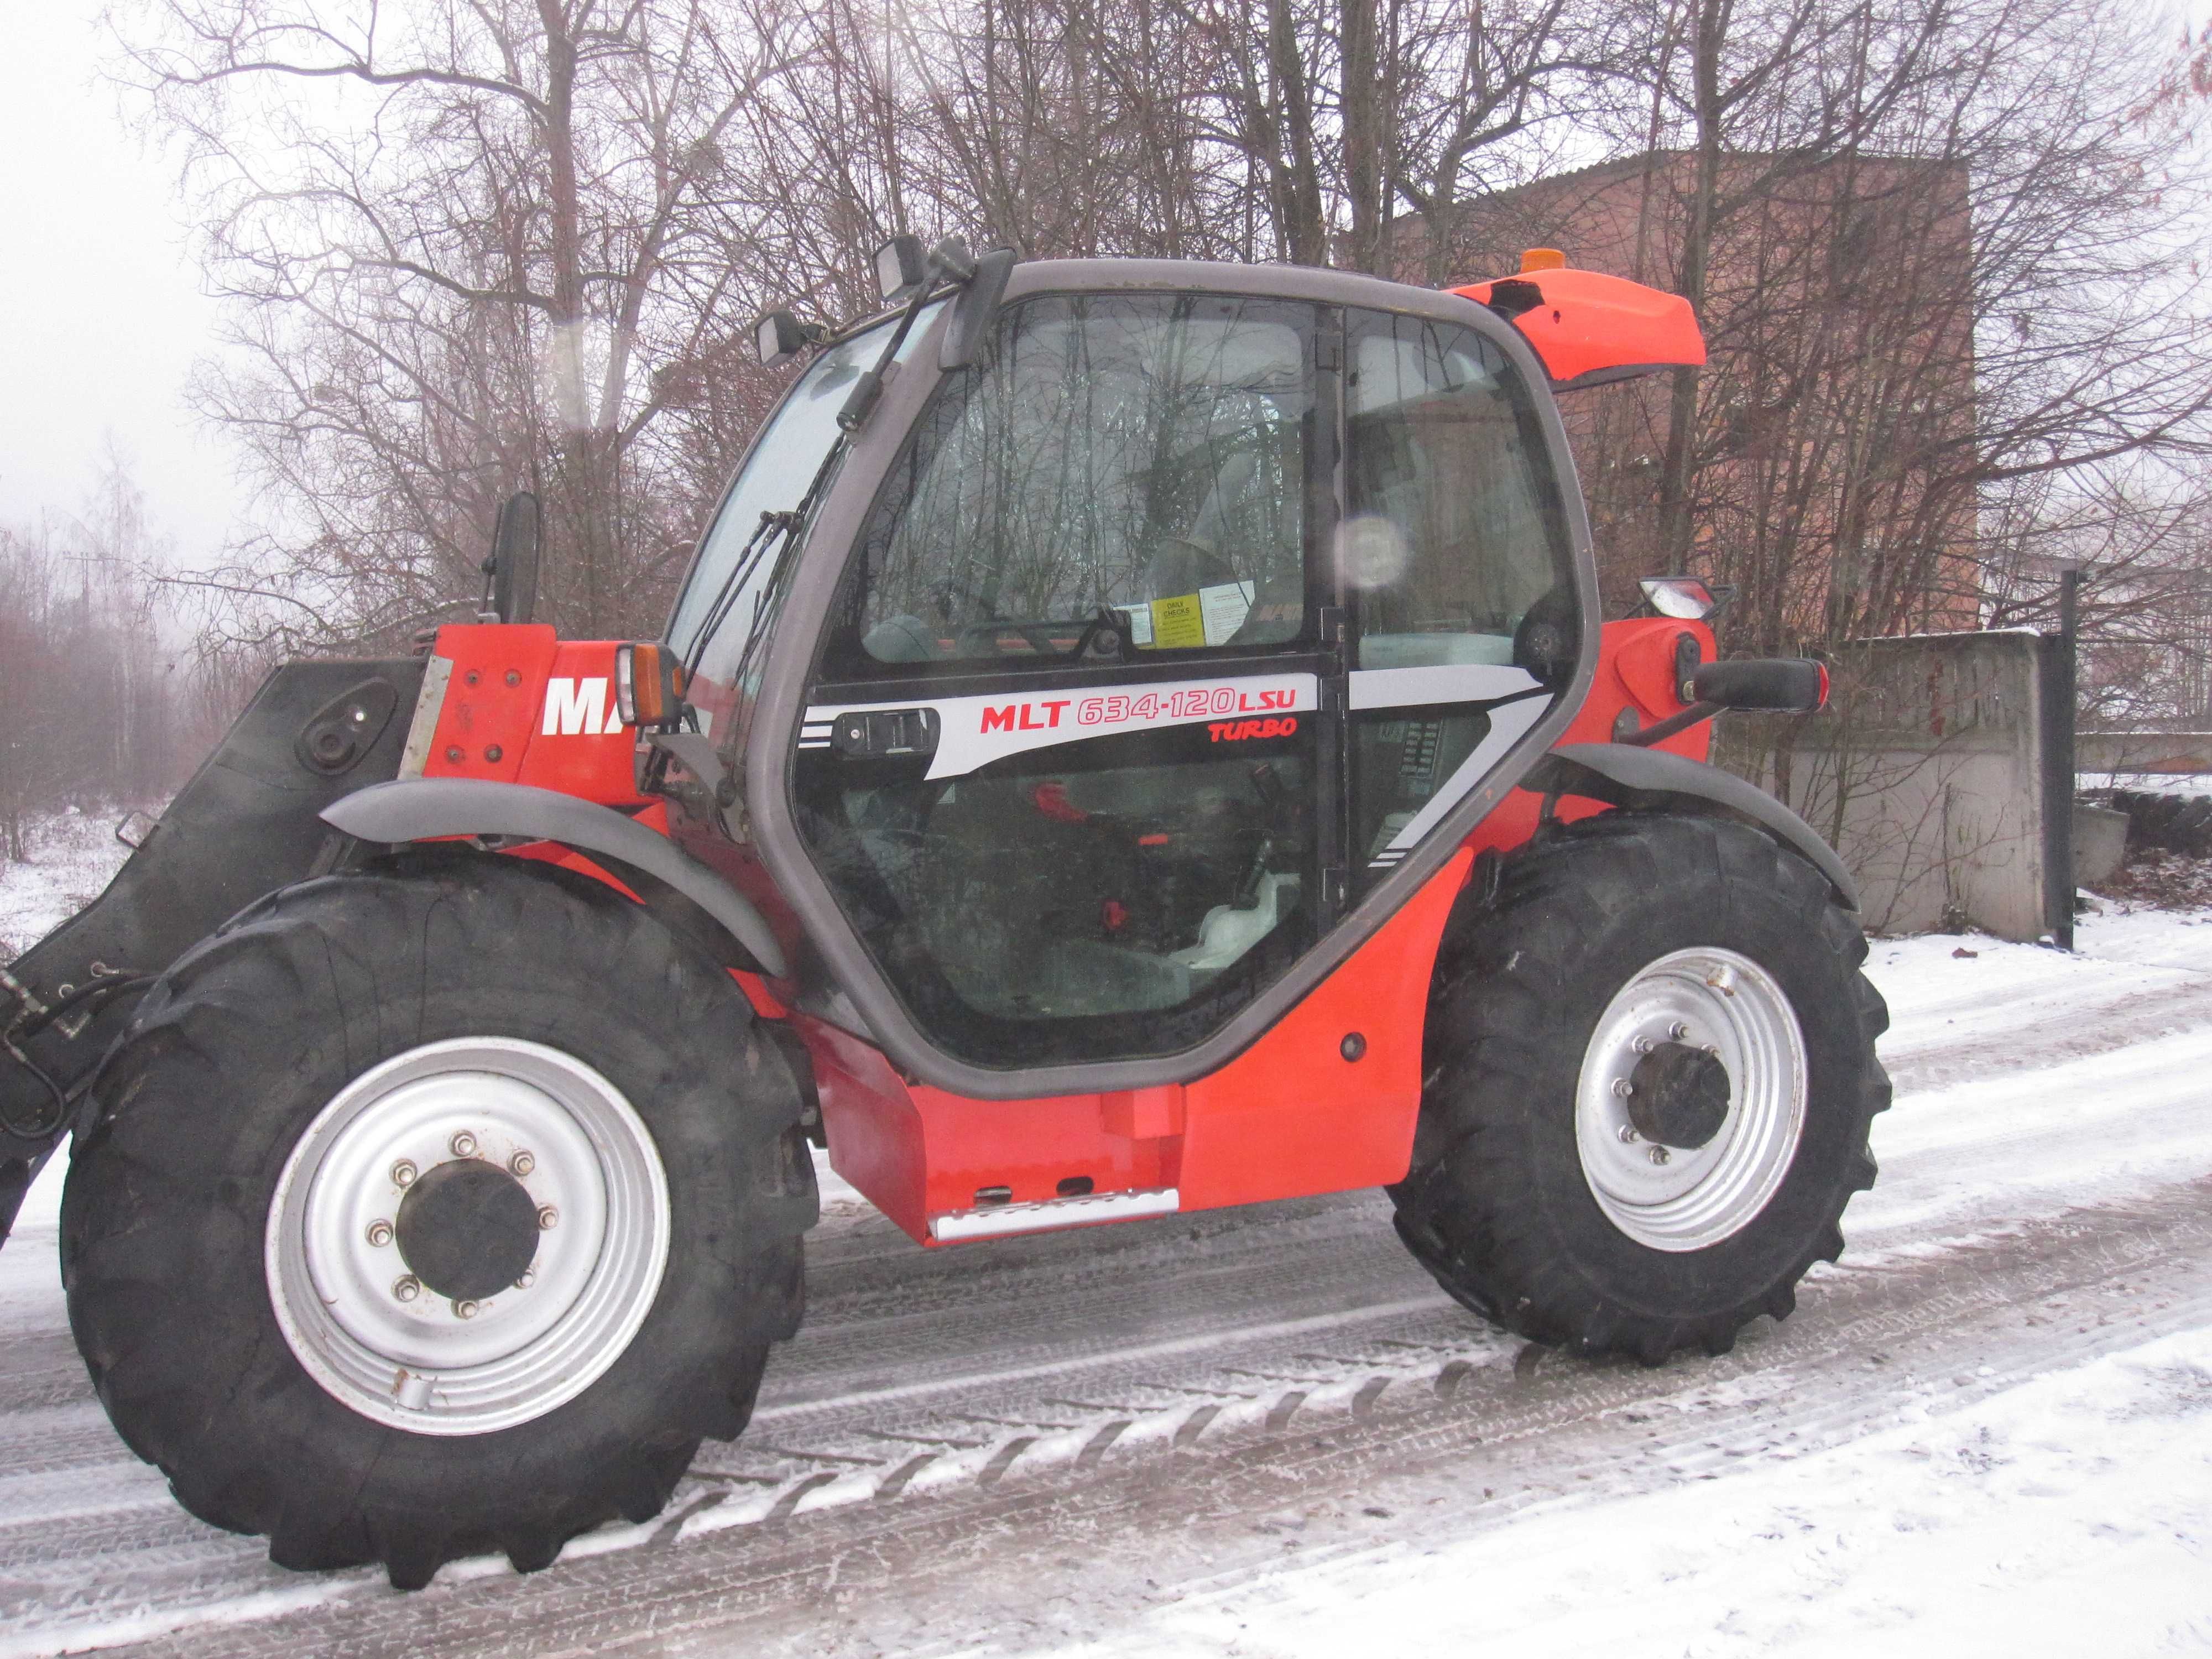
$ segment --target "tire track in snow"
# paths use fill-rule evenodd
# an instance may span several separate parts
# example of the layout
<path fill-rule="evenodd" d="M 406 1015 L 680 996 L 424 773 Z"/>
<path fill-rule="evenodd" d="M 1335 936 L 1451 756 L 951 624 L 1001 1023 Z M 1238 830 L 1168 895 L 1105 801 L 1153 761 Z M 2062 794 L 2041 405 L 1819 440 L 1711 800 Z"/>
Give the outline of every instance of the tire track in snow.
<path fill-rule="evenodd" d="M 936 1499 L 848 1505 L 645 1549 L 591 1553 L 532 1579 L 464 1575 L 411 1598 L 370 1588 L 343 1605 L 183 1635 L 159 1644 L 163 1654 L 278 1659 L 335 1639 L 352 1659 L 434 1652 L 457 1659 L 642 1651 L 676 1659 L 687 1655 L 844 1656 L 1020 1651 L 1114 1632 L 1145 1607 L 1235 1589 L 1273 1571 L 1475 1534 L 1516 1519 L 1790 1461 L 1910 1421 L 1935 1419 L 2029 1378 L 2212 1320 L 2212 1182 L 2147 1202 L 2047 1218 L 2005 1240 L 1877 1271 L 1826 1271 L 1808 1285 L 1804 1314 L 1778 1327 L 1761 1321 L 1732 1356 L 1664 1366 L 1571 1362 L 1501 1344 L 1468 1366 L 1454 1389 L 1386 1387 L 1362 1413 L 1302 1402 L 1286 1423 L 1206 1437 L 1188 1449 L 1126 1456 L 1116 1443 L 1083 1480 L 1066 1468 L 968 1486 Z"/>
<path fill-rule="evenodd" d="M 1793 1433 L 1845 1436 L 1865 1419 L 1864 1389 L 1833 1389 L 1832 1371 L 1895 1394 L 1879 1344 L 1941 1349 L 1947 1329 L 2002 1318 L 2012 1297 L 2045 1294 L 2012 1258 L 2058 1262 L 2088 1286 L 2157 1269 L 2160 1249 L 2204 1266 L 2204 1241 L 2169 1218 L 2148 1256 L 2129 1202 L 2211 1170 L 2212 978 L 2182 969 L 2136 969 L 2034 952 L 1973 964 L 1902 1018 L 1886 1051 L 1905 1088 L 1875 1131 L 1884 1178 L 1845 1218 L 1854 1254 L 1808 1282 L 1802 1314 L 1777 1332 L 1762 1322 L 1735 1358 L 1648 1374 L 1524 1351 L 1450 1305 L 1396 1244 L 1381 1196 L 1364 1194 L 922 1255 L 869 1212 L 834 1212 L 811 1244 L 809 1327 L 772 1364 L 755 1431 L 730 1447 L 709 1446 L 661 1519 L 578 1540 L 556 1572 L 517 1585 L 501 1562 L 459 1563 L 427 1597 L 396 1598 L 369 1572 L 306 1579 L 269 1567 L 258 1544 L 200 1527 L 106 1431 L 69 1348 L 46 1231 L 0 1256 L 0 1655 L 203 1626 L 203 1649 L 298 1650 L 307 1609 L 376 1652 L 401 1631 L 434 1627 L 468 1651 L 517 1652 L 514 1620 L 528 1619 L 530 1644 L 619 1645 L 644 1622 L 673 1642 L 687 1624 L 726 1634 L 734 1620 L 796 1618 L 793 1585 L 865 1581 L 850 1559 L 896 1560 L 906 1534 L 939 1537 L 949 1557 L 988 1575 L 991 1549 L 1030 1550 L 1010 1517 L 1065 1512 L 1085 1528 L 1155 1537 L 1167 1514 L 1218 1514 L 1340 1472 L 1308 1439 L 1382 1434 L 1363 1455 L 1385 1485 L 1416 1450 L 1517 1469 L 1534 1491 L 1610 1490 L 1587 1437 L 1628 1416 L 1700 1425 L 1705 1441 L 1653 1436 L 1635 1467 L 1690 1479 L 1728 1466 L 1739 1417 L 1757 1420 L 1804 1393 Z M 2077 1331 L 2045 1326 L 2006 1362 L 2107 1340 L 2093 1321 Z M 1964 1032 L 1936 1024 L 1996 995 L 2001 1006 Z M 2052 1218 L 2085 1195 L 2107 1207 Z"/>

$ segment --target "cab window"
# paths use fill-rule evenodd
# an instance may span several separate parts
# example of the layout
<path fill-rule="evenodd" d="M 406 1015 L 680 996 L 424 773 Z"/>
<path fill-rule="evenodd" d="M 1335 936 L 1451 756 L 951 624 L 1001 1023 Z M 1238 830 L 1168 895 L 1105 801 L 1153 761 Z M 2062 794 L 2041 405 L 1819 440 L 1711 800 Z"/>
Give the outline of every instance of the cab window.
<path fill-rule="evenodd" d="M 1183 295 L 1045 296 L 1009 309 L 986 356 L 926 413 L 872 518 L 850 573 L 824 667 L 832 679 L 1073 659 L 1108 628 L 1118 651 L 1146 656 L 1285 642 L 1304 631 L 1305 462 L 1312 412 L 1310 308 L 1273 301 Z"/>

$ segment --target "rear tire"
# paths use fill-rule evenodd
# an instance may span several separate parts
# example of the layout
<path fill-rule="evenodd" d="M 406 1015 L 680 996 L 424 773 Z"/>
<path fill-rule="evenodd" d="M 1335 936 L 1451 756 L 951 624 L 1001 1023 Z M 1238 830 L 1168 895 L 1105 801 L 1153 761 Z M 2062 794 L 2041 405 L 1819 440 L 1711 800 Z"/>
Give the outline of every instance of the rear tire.
<path fill-rule="evenodd" d="M 74 1155 L 63 1209 L 63 1273 L 76 1340 L 116 1429 L 195 1515 L 232 1530 L 267 1534 L 271 1559 L 297 1569 L 383 1563 L 395 1586 L 419 1587 L 448 1559 L 496 1550 L 525 1571 L 550 1564 L 568 1538 L 616 1516 L 639 1522 L 659 1512 L 703 1437 L 733 1437 L 745 1424 L 771 1343 L 794 1334 L 803 1304 L 800 1237 L 817 1208 L 796 1080 L 726 972 L 606 885 L 542 865 L 479 854 L 412 854 L 376 872 L 317 879 L 264 897 L 180 959 L 150 992 L 95 1085 L 96 1119 Z"/>
<path fill-rule="evenodd" d="M 1891 1091 L 1874 1048 L 1887 1010 L 1862 973 L 1865 937 L 1816 870 L 1760 833 L 1729 822 L 1614 812 L 1546 831 L 1504 864 L 1493 892 L 1468 890 L 1449 925 L 1432 986 L 1425 1042 L 1425 1095 L 1409 1175 L 1391 1190 L 1400 1236 L 1444 1288 L 1472 1310 L 1529 1339 L 1592 1355 L 1626 1352 L 1653 1365 L 1685 1346 L 1722 1353 L 1759 1313 L 1786 1317 L 1804 1272 L 1841 1252 L 1840 1214 L 1876 1175 L 1867 1131 Z"/>

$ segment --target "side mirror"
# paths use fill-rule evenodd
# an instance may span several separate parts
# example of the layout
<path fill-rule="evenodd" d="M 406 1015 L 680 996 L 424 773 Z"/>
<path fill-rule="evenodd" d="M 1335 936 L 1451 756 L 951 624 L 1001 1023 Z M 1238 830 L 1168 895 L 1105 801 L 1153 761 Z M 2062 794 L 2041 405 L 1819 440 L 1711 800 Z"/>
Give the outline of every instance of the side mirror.
<path fill-rule="evenodd" d="M 1693 672 L 1691 682 L 1697 702 L 1715 705 L 1720 709 L 1746 712 L 1812 713 L 1826 705 L 1830 681 L 1826 665 L 1812 659 L 1757 659 L 1703 663 Z"/>
<path fill-rule="evenodd" d="M 988 336 L 1018 255 L 1011 249 L 999 249 L 984 253 L 975 261 L 975 274 L 956 297 L 939 352 L 939 368 L 947 371 L 967 368 L 976 359 Z"/>
<path fill-rule="evenodd" d="M 873 257 L 873 269 L 881 300 L 892 304 L 907 296 L 925 280 L 926 270 L 922 244 L 918 237 L 904 234 L 894 236 L 878 247 Z"/>
<path fill-rule="evenodd" d="M 502 504 L 495 524 L 493 550 L 480 567 L 487 579 L 484 607 L 501 623 L 527 623 L 532 619 L 538 590 L 541 547 L 539 502 L 534 494 L 519 491 Z"/>

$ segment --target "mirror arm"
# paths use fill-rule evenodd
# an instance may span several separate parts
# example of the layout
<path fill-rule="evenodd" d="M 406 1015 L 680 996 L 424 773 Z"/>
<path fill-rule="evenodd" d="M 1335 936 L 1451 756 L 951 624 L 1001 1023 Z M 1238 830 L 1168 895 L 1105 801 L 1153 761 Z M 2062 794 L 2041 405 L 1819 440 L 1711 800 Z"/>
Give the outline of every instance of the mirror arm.
<path fill-rule="evenodd" d="M 1636 732 L 1616 737 L 1613 741 L 1629 746 L 1651 746 L 1711 718 L 1723 709 L 1725 705 L 1714 702 L 1697 702 L 1673 715 Z"/>

